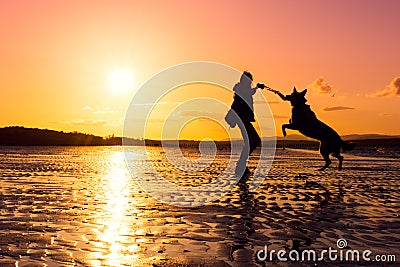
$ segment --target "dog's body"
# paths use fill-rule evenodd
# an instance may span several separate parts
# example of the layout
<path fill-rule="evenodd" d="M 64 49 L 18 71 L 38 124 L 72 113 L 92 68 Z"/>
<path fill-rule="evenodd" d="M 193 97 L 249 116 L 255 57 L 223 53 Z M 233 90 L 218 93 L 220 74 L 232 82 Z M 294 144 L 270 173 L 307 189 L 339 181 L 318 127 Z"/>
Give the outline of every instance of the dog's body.
<path fill-rule="evenodd" d="M 341 150 L 348 151 L 354 149 L 355 145 L 354 143 L 347 143 L 343 141 L 337 132 L 327 125 L 319 120 L 318 119 L 315 114 L 306 103 L 305 95 L 308 89 L 298 93 L 295 87 L 293 93 L 285 96 L 276 90 L 276 92 L 283 100 L 291 102 L 292 108 L 292 116 L 288 124 L 282 124 L 282 130 L 285 137 L 286 135 L 286 129 L 298 130 L 301 133 L 306 136 L 320 141 L 320 152 L 325 161 L 325 165 L 320 169 L 322 170 L 326 169 L 331 163 L 329 156 L 331 154 L 339 160 L 339 170 L 342 169 L 343 158 L 340 154 Z"/>

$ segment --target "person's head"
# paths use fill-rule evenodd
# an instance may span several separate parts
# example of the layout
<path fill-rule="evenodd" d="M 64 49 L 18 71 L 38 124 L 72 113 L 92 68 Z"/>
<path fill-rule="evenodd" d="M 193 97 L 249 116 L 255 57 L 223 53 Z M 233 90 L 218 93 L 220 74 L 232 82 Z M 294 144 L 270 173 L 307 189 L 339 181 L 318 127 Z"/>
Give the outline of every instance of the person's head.
<path fill-rule="evenodd" d="M 247 71 L 244 71 L 240 79 L 240 83 L 251 85 L 252 81 L 253 81 L 253 77 L 251 73 Z"/>

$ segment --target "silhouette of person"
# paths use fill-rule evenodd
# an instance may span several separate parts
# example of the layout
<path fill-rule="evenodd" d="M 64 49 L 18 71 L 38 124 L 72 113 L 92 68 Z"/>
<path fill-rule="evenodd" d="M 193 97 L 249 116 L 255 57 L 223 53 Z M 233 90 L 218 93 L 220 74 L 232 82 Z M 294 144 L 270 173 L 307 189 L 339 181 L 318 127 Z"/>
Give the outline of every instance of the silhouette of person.
<path fill-rule="evenodd" d="M 254 113 L 253 100 L 253 96 L 258 88 L 264 89 L 265 85 L 258 83 L 256 87 L 252 89 L 253 78 L 251 72 L 244 71 L 240 79 L 240 82 L 235 85 L 233 89 L 234 93 L 234 100 L 232 104 L 231 108 L 237 115 L 240 121 L 236 124 L 239 126 L 244 142 L 244 146 L 241 153 L 239 160 L 236 165 L 235 174 L 238 175 L 249 175 L 250 173 L 249 169 L 246 167 L 249 156 L 257 147 L 261 142 L 260 137 L 251 122 L 255 122 Z"/>

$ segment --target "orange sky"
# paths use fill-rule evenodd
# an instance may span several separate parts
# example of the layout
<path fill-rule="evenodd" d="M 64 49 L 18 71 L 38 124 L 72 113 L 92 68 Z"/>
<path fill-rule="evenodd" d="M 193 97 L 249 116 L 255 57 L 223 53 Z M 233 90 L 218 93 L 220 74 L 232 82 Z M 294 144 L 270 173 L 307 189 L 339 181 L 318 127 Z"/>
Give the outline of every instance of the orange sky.
<path fill-rule="evenodd" d="M 400 95 L 400 55 L 399 51 L 400 36 L 398 18 L 400 2 L 395 0 L 379 1 L 201 1 L 93 1 L 35 1 L 0 1 L 0 33 L 1 37 L 0 62 L 0 126 L 18 125 L 69 131 L 78 131 L 102 135 L 121 134 L 126 110 L 135 92 L 145 80 L 167 67 L 189 61 L 214 61 L 229 65 L 240 70 L 246 69 L 252 72 L 256 82 L 263 82 L 288 94 L 295 84 L 299 89 L 310 88 L 307 96 L 309 103 L 319 118 L 335 128 L 340 134 L 365 133 L 400 134 Z M 112 72 L 121 69 L 129 70 L 133 76 L 133 89 L 128 91 L 115 91 L 110 87 L 109 78 Z M 278 126 L 287 121 L 290 114 L 290 104 L 281 102 L 275 95 L 266 92 Z M 201 138 L 189 128 L 182 132 L 184 138 Z M 231 95 L 225 101 L 231 101 Z"/>

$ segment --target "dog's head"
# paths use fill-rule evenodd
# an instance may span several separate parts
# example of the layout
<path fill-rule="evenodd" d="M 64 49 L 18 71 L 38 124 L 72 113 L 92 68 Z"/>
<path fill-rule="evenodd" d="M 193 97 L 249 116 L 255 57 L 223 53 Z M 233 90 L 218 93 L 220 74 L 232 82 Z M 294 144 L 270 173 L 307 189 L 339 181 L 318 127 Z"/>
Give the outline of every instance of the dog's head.
<path fill-rule="evenodd" d="M 302 90 L 304 91 L 298 92 L 295 86 L 292 93 L 293 94 L 287 95 L 286 94 L 286 98 L 290 101 L 292 106 L 296 106 L 304 104 L 308 101 L 307 100 L 305 97 L 306 92 L 307 94 L 307 89 Z"/>

